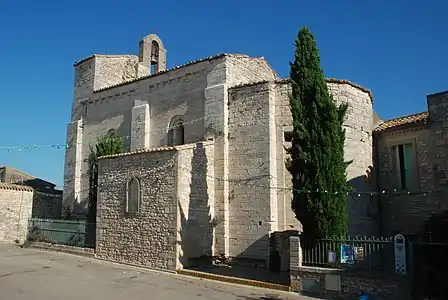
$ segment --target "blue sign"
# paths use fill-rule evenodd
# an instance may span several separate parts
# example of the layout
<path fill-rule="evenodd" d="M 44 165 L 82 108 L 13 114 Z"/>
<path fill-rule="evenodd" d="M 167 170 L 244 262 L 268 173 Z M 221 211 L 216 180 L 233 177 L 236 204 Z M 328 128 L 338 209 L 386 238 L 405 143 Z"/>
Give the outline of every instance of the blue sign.
<path fill-rule="evenodd" d="M 354 251 L 353 247 L 354 246 L 341 244 L 341 263 L 346 264 L 353 264 L 354 262 Z"/>

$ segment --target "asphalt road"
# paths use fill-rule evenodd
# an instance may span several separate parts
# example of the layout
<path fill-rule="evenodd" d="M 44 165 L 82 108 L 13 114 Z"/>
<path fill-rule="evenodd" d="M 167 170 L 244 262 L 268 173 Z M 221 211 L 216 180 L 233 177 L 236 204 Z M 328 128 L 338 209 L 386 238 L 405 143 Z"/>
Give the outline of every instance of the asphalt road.
<path fill-rule="evenodd" d="M 233 299 L 247 300 L 276 299 L 288 300 L 292 299 L 299 300 L 312 298 L 298 296 L 297 294 L 235 285 L 149 270 L 144 270 L 117 264 L 62 253 L 50 252 L 34 249 L 21 249 L 13 245 L 0 244 L 0 300 L 91 300 L 122 300 L 126 299 L 139 300 L 167 300 L 214 299 L 218 300 Z"/>

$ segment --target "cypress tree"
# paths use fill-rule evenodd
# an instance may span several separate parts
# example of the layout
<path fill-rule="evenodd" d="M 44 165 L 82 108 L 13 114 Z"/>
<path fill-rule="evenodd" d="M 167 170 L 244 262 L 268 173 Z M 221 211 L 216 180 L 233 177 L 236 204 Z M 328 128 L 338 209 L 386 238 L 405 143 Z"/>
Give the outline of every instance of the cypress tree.
<path fill-rule="evenodd" d="M 303 229 L 301 240 L 305 247 L 313 247 L 317 239 L 329 236 L 343 237 L 347 232 L 346 193 L 348 189 L 346 181 L 346 170 L 349 163 L 344 161 L 344 151 L 345 131 L 342 126 L 348 106 L 344 104 L 337 106 L 328 90 L 323 72 L 320 65 L 320 59 L 314 35 L 305 27 L 299 31 L 295 43 L 295 57 L 294 62 L 290 62 L 290 73 L 291 85 L 290 104 L 293 122 L 292 147 L 287 151 L 292 155 L 287 164 L 292 175 L 293 193 L 292 208 L 298 220 L 302 223 Z"/>
<path fill-rule="evenodd" d="M 115 132 L 111 135 L 107 136 L 103 136 L 97 139 L 97 143 L 94 147 L 90 147 L 91 152 L 89 158 L 89 193 L 88 212 L 87 219 L 89 223 L 96 223 L 97 202 L 98 184 L 98 158 L 102 156 L 122 153 L 124 149 L 123 140 Z"/>

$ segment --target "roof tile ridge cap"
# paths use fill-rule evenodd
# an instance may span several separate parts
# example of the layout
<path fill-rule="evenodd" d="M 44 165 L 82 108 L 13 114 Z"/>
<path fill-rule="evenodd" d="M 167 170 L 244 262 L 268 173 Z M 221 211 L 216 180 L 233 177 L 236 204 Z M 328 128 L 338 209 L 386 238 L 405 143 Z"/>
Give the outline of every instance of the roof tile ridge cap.
<path fill-rule="evenodd" d="M 160 147 L 141 149 L 133 150 L 135 151 L 124 152 L 116 154 L 106 155 L 98 157 L 98 159 L 104 159 L 120 157 L 129 156 L 136 154 L 147 153 L 155 152 L 172 150 L 176 150 L 177 149 L 173 146 L 160 146 Z"/>
<path fill-rule="evenodd" d="M 32 187 L 19 185 L 7 183 L 0 183 L 0 190 L 8 190 L 25 191 L 29 191 L 31 192 L 35 190 Z"/>
<path fill-rule="evenodd" d="M 256 85 L 260 84 L 275 83 L 275 80 L 260 80 L 258 81 L 253 81 L 245 83 L 241 83 L 236 85 L 231 86 L 227 89 L 235 89 L 248 86 Z"/>
<path fill-rule="evenodd" d="M 232 54 L 220 53 L 213 56 L 210 56 L 186 62 L 183 64 L 172 67 L 158 72 L 154 74 L 151 74 L 140 77 L 135 78 L 118 83 L 98 89 L 93 91 L 95 93 L 101 92 L 112 88 L 122 86 L 133 83 L 138 81 L 143 80 L 159 75 L 194 64 L 212 60 L 231 55 Z"/>
<path fill-rule="evenodd" d="M 386 122 L 394 121 L 407 118 L 417 116 L 423 115 L 427 115 L 427 116 L 429 115 L 428 111 L 424 111 L 422 112 L 416 113 L 408 115 L 396 117 L 391 119 L 384 120 L 384 122 L 382 124 Z"/>

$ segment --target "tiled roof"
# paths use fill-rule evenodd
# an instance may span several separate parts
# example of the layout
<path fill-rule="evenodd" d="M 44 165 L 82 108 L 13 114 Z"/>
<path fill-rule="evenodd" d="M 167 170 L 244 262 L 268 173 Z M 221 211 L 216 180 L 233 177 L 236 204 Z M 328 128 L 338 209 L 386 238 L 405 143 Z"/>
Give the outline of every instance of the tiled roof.
<path fill-rule="evenodd" d="M 378 132 L 393 128 L 400 127 L 398 126 L 417 124 L 424 124 L 427 122 L 428 118 L 428 112 L 422 112 L 420 113 L 419 113 L 407 116 L 395 118 L 390 120 L 388 120 L 382 123 L 376 128 L 375 128 L 374 132 Z"/>
<path fill-rule="evenodd" d="M 13 184 L 4 183 L 0 183 L 0 190 L 10 190 L 23 191 L 27 191 L 32 192 L 33 190 L 34 189 L 28 186 L 25 186 Z"/>
<path fill-rule="evenodd" d="M 91 55 L 86 57 L 76 62 L 75 62 L 73 66 L 76 66 L 92 58 L 97 57 L 117 57 L 115 58 L 124 57 L 137 57 L 136 55 L 124 54 L 108 55 L 110 54 L 93 54 Z"/>
<path fill-rule="evenodd" d="M 121 157 L 134 155 L 135 154 L 145 153 L 156 152 L 165 151 L 176 150 L 176 147 L 168 146 L 162 146 L 164 147 L 160 147 L 148 149 L 143 149 L 130 152 L 123 153 L 110 155 L 107 155 L 99 157 L 98 159 L 105 159 Z"/>
<path fill-rule="evenodd" d="M 94 91 L 94 93 L 100 92 L 106 90 L 116 87 L 125 85 L 159 75 L 175 70 L 191 65 L 206 61 L 209 61 L 221 58 L 226 56 L 228 57 L 245 58 L 249 58 L 249 56 L 245 54 L 239 54 L 221 53 L 216 55 L 203 58 L 196 60 L 190 61 L 184 64 L 173 67 L 156 73 L 141 77 L 133 79 L 113 85 L 102 88 Z M 94 57 L 101 57 L 114 56 L 112 55 L 102 55 L 94 54 L 87 57 L 75 63 L 74 66 L 78 65 L 85 61 Z M 115 56 L 120 56 L 119 54 Z M 131 56 L 133 55 L 126 55 Z M 127 56 L 123 55 L 121 56 Z"/>

